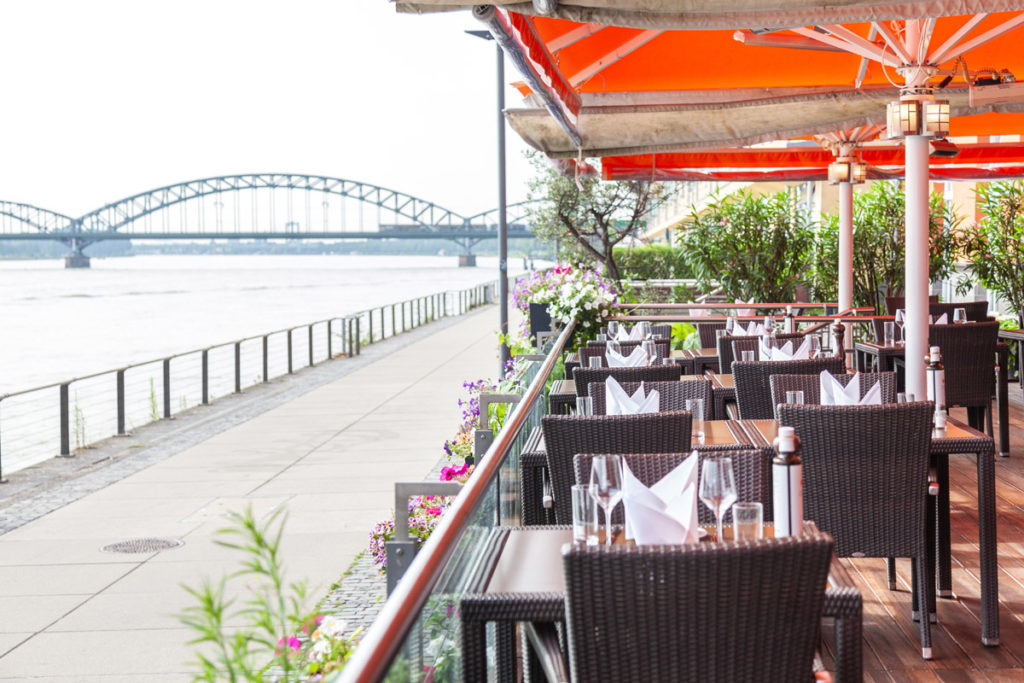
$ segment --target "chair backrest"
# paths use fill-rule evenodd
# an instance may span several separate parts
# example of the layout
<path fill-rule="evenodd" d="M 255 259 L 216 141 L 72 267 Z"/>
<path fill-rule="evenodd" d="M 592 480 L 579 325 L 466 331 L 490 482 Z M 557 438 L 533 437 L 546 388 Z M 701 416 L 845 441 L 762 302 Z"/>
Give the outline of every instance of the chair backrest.
<path fill-rule="evenodd" d="M 671 365 L 663 365 L 617 368 L 610 368 L 606 367 L 591 369 L 584 365 L 573 370 L 573 377 L 577 396 L 587 396 L 589 385 L 595 382 L 603 383 L 608 376 L 612 376 L 621 383 L 633 381 L 634 382 L 677 381 L 681 378 L 682 367 L 676 363 Z"/>
<path fill-rule="evenodd" d="M 776 411 L 775 418 L 778 419 L 778 408 L 780 404 L 785 404 L 786 392 L 791 391 L 804 391 L 804 403 L 810 405 L 817 405 L 821 403 L 820 390 L 820 373 L 818 374 L 792 375 L 772 374 L 769 379 L 772 401 Z M 894 403 L 896 399 L 896 376 L 894 372 L 884 372 L 880 373 L 859 373 L 860 393 L 861 399 L 876 383 L 880 383 L 881 403 Z M 834 376 L 844 387 L 848 385 L 854 374 L 843 374 Z"/>
<path fill-rule="evenodd" d="M 887 315 L 895 315 L 896 309 L 905 309 L 905 296 L 887 296 L 885 299 L 886 311 Z M 933 304 L 938 303 L 938 295 L 931 295 L 928 299 L 929 304 Z"/>
<path fill-rule="evenodd" d="M 976 406 L 989 405 L 993 396 L 995 356 L 999 327 L 998 321 L 985 322 L 971 322 L 964 324 L 933 325 L 929 327 L 929 346 L 940 346 L 945 374 L 946 405 Z"/>
<path fill-rule="evenodd" d="M 651 331 L 652 337 L 656 340 L 667 340 L 671 341 L 672 323 L 657 323 L 651 325 Z"/>
<path fill-rule="evenodd" d="M 819 374 L 823 369 L 836 375 L 845 373 L 845 360 L 841 357 L 823 357 L 806 360 L 733 362 L 732 368 L 739 419 L 774 419 L 775 412 L 770 387 L 770 376 L 776 374 Z"/>
<path fill-rule="evenodd" d="M 766 519 L 770 519 L 770 459 L 764 449 L 700 445 L 696 449 L 699 459 L 698 477 L 706 456 L 731 457 L 738 500 L 749 502 L 761 502 L 767 515 Z M 649 487 L 662 479 L 689 456 L 692 452 L 674 453 L 640 454 L 625 454 L 624 457 L 632 473 L 645 485 Z M 592 460 L 595 454 L 577 454 L 574 458 L 575 484 L 589 483 Z M 715 522 L 714 514 L 707 506 L 698 501 L 698 516 L 701 524 L 711 524 Z M 624 518 L 623 506 L 617 506 L 613 514 L 613 523 L 621 523 Z M 731 511 L 724 519 L 731 522 Z"/>
<path fill-rule="evenodd" d="M 709 420 L 713 417 L 712 391 L 710 381 L 703 379 L 688 379 L 684 381 L 667 381 L 643 382 L 646 393 L 656 389 L 659 393 L 659 412 L 686 409 L 686 401 L 690 399 L 704 399 L 704 419 Z M 604 381 L 589 384 L 589 394 L 593 400 L 593 411 L 595 415 L 606 415 L 606 387 Z M 640 386 L 641 382 L 621 382 L 621 386 L 628 395 L 632 395 Z"/>
<path fill-rule="evenodd" d="M 946 314 L 948 322 L 952 323 L 955 309 L 964 307 L 968 322 L 982 322 L 987 320 L 988 314 L 989 304 L 987 300 L 982 301 L 964 302 L 929 302 L 929 314 L 936 319 L 943 314 Z"/>
<path fill-rule="evenodd" d="M 593 416 L 547 415 L 541 419 L 549 473 L 553 492 L 556 524 L 571 524 L 570 486 L 574 483 L 573 458 L 577 453 L 657 453 L 676 452 L 683 448 L 689 448 L 691 441 L 691 413 L 684 411 L 672 411 L 642 415 Z"/>
<path fill-rule="evenodd" d="M 895 323 L 895 316 L 888 316 L 886 317 L 881 317 L 873 318 L 871 322 L 874 339 L 876 343 L 881 344 L 884 340 L 884 322 L 891 322 Z M 900 332 L 898 326 L 894 331 L 898 342 Z"/>
<path fill-rule="evenodd" d="M 563 549 L 568 649 L 573 681 L 691 681 L 731 683 L 735 681 L 810 681 L 833 543 L 828 534 L 816 533 L 741 543 L 703 543 L 684 546 L 567 546 Z"/>
<path fill-rule="evenodd" d="M 722 336 L 717 343 L 720 373 L 731 374 L 731 366 L 733 361 L 742 357 L 741 350 L 748 350 L 757 351 L 760 338 L 756 336 L 743 335 L 745 336 Z M 804 333 L 777 333 L 775 339 L 788 340 L 803 339 Z"/>
<path fill-rule="evenodd" d="M 779 409 L 780 424 L 792 426 L 801 442 L 804 518 L 815 521 L 818 528 L 834 536 L 837 555 L 847 557 L 861 553 L 869 557 L 922 557 L 926 549 L 926 503 L 933 411 L 932 402 L 915 402 L 903 404 L 851 406 L 782 405 Z"/>
<path fill-rule="evenodd" d="M 699 340 L 701 348 L 716 348 L 716 330 L 725 330 L 726 324 L 723 320 L 722 322 L 700 322 L 696 323 Z"/>
<path fill-rule="evenodd" d="M 590 357 L 601 357 L 604 365 L 607 365 L 606 354 L 606 342 L 589 342 L 584 346 L 580 347 L 579 353 L 581 366 L 588 367 Z M 670 342 L 666 340 L 662 340 L 654 339 L 657 358 L 662 359 L 668 357 L 670 353 Z M 622 354 L 628 355 L 643 342 L 639 341 L 629 341 L 619 342 Z"/>

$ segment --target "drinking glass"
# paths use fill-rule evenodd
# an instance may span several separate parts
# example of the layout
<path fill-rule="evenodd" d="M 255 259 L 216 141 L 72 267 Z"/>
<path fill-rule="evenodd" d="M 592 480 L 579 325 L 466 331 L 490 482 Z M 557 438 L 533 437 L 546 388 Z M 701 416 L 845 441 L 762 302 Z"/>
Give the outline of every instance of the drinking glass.
<path fill-rule="evenodd" d="M 621 346 L 619 342 L 613 339 L 609 339 L 606 343 L 606 353 L 613 352 L 621 356 Z"/>
<path fill-rule="evenodd" d="M 755 352 L 752 350 L 745 350 L 741 352 L 741 360 L 745 362 L 754 361 L 755 359 Z"/>
<path fill-rule="evenodd" d="M 640 330 L 639 334 L 641 339 L 650 339 L 652 336 L 652 330 L 651 323 L 647 321 L 641 321 L 636 324 Z"/>
<path fill-rule="evenodd" d="M 957 307 L 959 308 L 954 309 L 953 320 L 954 324 L 963 324 L 967 322 L 966 309 L 961 307 Z"/>
<path fill-rule="evenodd" d="M 899 343 L 903 344 L 905 340 L 904 334 L 905 318 L 905 314 L 903 309 L 897 309 L 895 313 L 895 323 L 900 329 L 900 339 Z"/>
<path fill-rule="evenodd" d="M 730 336 L 732 335 L 737 323 L 735 316 L 728 316 L 725 325 L 725 333 Z"/>
<path fill-rule="evenodd" d="M 891 321 L 885 321 L 883 325 L 884 330 L 883 337 L 883 345 L 887 347 L 894 345 L 895 339 L 895 323 Z"/>
<path fill-rule="evenodd" d="M 734 541 L 755 540 L 761 539 L 763 535 L 763 508 L 760 502 L 737 502 L 732 506 L 733 528 Z"/>
<path fill-rule="evenodd" d="M 719 541 L 723 541 L 723 517 L 727 510 L 737 500 L 737 494 L 734 479 L 731 458 L 725 457 L 709 457 L 704 459 L 699 488 L 699 495 L 702 502 L 715 513 L 717 529 L 717 537 Z"/>
<path fill-rule="evenodd" d="M 821 356 L 821 339 L 819 335 L 810 335 L 809 349 L 808 358 L 816 358 Z"/>
<path fill-rule="evenodd" d="M 601 342 L 606 342 L 608 339 L 608 335 L 605 333 L 599 333 L 596 337 L 596 341 Z"/>
<path fill-rule="evenodd" d="M 650 339 L 646 339 L 641 342 L 641 347 L 646 355 L 647 357 L 647 365 L 655 365 L 657 358 L 657 351 L 655 342 Z"/>
<path fill-rule="evenodd" d="M 801 405 L 804 404 L 804 392 L 801 390 L 797 390 L 793 391 L 786 391 L 786 404 L 791 404 L 789 405 L 797 404 Z"/>
<path fill-rule="evenodd" d="M 603 365 L 603 360 L 601 356 L 591 356 L 588 360 L 588 367 L 592 369 L 600 369 Z"/>
<path fill-rule="evenodd" d="M 576 396 L 576 415 L 584 415 L 588 416 L 593 415 L 593 406 L 592 397 L 588 396 Z"/>
<path fill-rule="evenodd" d="M 676 360 L 670 357 L 666 357 L 661 359 L 663 365 L 669 366 L 673 366 L 676 365 Z"/>
<path fill-rule="evenodd" d="M 915 395 L 912 393 L 899 392 L 896 396 L 897 400 L 897 403 L 906 403 L 915 401 Z"/>
<path fill-rule="evenodd" d="M 612 545 L 611 513 L 622 497 L 622 480 L 623 474 L 621 457 L 617 455 L 597 455 L 592 459 L 591 484 L 591 493 L 604 511 L 606 536 L 606 545 Z"/>
<path fill-rule="evenodd" d="M 619 322 L 615 320 L 610 320 L 607 325 L 608 335 L 608 340 L 616 340 L 618 336 L 619 328 Z"/>
<path fill-rule="evenodd" d="M 591 492 L 591 484 L 578 484 L 571 486 L 573 535 L 573 541 L 577 543 L 584 543 L 588 545 L 596 545 L 598 541 L 598 520 L 596 499 Z"/>
<path fill-rule="evenodd" d="M 704 410 L 704 399 L 687 399 L 685 405 L 687 411 L 691 412 L 692 416 L 692 433 L 697 439 L 698 443 L 704 443 L 705 439 Z"/>

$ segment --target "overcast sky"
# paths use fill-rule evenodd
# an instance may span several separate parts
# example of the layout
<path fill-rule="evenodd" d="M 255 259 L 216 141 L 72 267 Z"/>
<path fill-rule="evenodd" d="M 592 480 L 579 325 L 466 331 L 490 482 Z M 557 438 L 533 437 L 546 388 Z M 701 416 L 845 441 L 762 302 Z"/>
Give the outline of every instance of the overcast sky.
<path fill-rule="evenodd" d="M 127 1 L 37 0 L 3 4 L 0 26 L 0 136 L 0 197 L 77 215 L 130 194 L 199 177 L 254 172 L 316 173 L 372 183 L 413 194 L 468 215 L 497 205 L 495 46 L 462 32 L 483 27 L 465 12 L 426 16 L 398 15 L 388 0 L 294 0 L 279 2 L 228 0 Z M 509 202 L 525 199 L 525 182 L 532 171 L 521 155 L 526 146 L 508 129 Z M 506 105 L 518 105 L 520 98 L 506 87 Z M 519 77 L 506 61 L 506 83 Z"/>

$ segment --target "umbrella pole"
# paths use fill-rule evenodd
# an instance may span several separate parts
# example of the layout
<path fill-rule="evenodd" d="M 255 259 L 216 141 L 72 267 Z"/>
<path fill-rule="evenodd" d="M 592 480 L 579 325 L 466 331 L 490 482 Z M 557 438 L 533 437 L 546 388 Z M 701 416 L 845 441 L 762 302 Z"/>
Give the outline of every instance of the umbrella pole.
<path fill-rule="evenodd" d="M 926 136 L 912 135 L 905 137 L 906 174 L 905 295 L 906 342 L 905 351 L 906 369 L 905 390 L 914 394 L 918 401 L 926 398 L 925 367 L 923 360 L 928 351 L 929 230 L 929 140 Z"/>
<path fill-rule="evenodd" d="M 839 182 L 839 205 L 838 272 L 838 302 L 840 311 L 845 311 L 853 307 L 853 225 L 852 208 L 853 184 L 848 181 Z M 852 347 L 852 330 L 850 324 L 845 324 L 844 346 L 848 349 Z"/>

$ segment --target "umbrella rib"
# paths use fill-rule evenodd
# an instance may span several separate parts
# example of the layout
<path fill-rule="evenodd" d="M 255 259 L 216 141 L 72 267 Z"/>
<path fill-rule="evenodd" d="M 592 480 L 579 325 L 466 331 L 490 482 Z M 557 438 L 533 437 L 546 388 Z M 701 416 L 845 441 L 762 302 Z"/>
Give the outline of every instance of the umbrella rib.
<path fill-rule="evenodd" d="M 909 54 L 900 40 L 892 31 L 890 27 L 881 22 L 873 22 L 872 25 L 884 39 L 886 43 L 904 63 L 908 64 L 912 61 Z"/>
<path fill-rule="evenodd" d="M 605 25 L 589 23 L 581 26 L 553 39 L 547 43 L 548 50 L 553 53 L 558 51 L 598 32 L 606 27 Z"/>
<path fill-rule="evenodd" d="M 569 77 L 568 81 L 575 88 L 604 69 L 613 64 L 656 37 L 663 32 L 658 30 L 646 30 L 636 35 Z"/>
<path fill-rule="evenodd" d="M 1004 34 L 1017 28 L 1024 24 L 1024 11 L 1012 19 L 1008 20 L 984 33 L 970 40 L 964 42 L 953 49 L 946 56 L 946 60 L 954 59 L 973 49 L 993 40 Z"/>
<path fill-rule="evenodd" d="M 878 47 L 871 43 L 871 49 L 867 49 L 860 45 L 842 39 L 836 35 L 820 33 L 812 29 L 804 27 L 798 27 L 790 30 L 796 33 L 823 43 L 837 47 L 843 50 L 869 59 L 874 61 L 878 61 L 894 67 L 899 65 L 894 63 L 891 59 L 885 58 Z"/>
<path fill-rule="evenodd" d="M 855 80 L 855 86 L 858 90 L 861 86 L 865 77 L 868 64 L 868 60 L 866 57 L 862 56 L 859 64 L 857 76 Z M 874 41 L 878 31 L 878 26 L 873 23 L 869 32 L 868 41 Z"/>
<path fill-rule="evenodd" d="M 927 59 L 928 63 L 937 65 L 946 60 L 945 56 L 954 46 L 968 34 L 990 14 L 987 13 L 980 13 L 973 16 L 969 19 L 959 28 L 938 48 L 929 55 Z"/>

